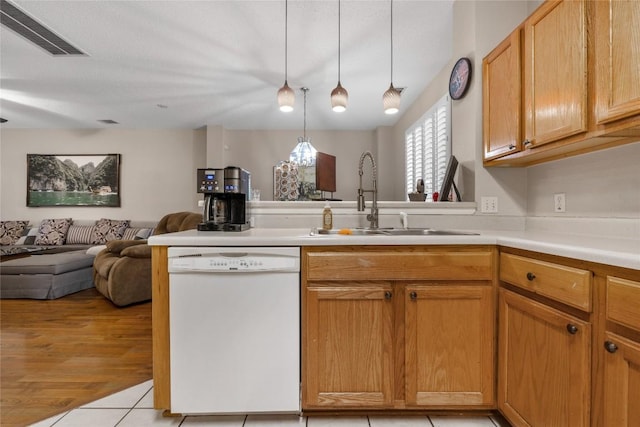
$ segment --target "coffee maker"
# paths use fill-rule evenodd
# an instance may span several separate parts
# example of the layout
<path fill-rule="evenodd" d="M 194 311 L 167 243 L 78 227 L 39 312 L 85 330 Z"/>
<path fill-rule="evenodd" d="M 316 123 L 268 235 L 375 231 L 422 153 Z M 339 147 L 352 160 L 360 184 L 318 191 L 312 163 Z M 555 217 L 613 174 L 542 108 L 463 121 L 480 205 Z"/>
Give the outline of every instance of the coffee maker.
<path fill-rule="evenodd" d="M 221 169 L 208 168 L 197 170 L 197 193 L 204 193 L 204 222 L 198 225 L 198 231 L 241 231 L 249 229 L 250 225 L 247 220 L 246 209 L 248 197 L 250 193 L 250 173 L 242 168 L 231 166 Z"/>

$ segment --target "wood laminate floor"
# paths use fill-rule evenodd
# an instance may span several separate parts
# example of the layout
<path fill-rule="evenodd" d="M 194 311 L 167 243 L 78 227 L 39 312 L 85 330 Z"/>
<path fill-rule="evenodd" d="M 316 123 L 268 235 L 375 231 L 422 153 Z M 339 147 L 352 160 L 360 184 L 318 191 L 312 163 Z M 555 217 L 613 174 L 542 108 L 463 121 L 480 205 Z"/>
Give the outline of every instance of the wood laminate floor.
<path fill-rule="evenodd" d="M 116 307 L 93 288 L 55 300 L 0 300 L 0 423 L 3 427 L 28 425 L 146 381 L 152 378 L 151 302 L 120 308 Z"/>

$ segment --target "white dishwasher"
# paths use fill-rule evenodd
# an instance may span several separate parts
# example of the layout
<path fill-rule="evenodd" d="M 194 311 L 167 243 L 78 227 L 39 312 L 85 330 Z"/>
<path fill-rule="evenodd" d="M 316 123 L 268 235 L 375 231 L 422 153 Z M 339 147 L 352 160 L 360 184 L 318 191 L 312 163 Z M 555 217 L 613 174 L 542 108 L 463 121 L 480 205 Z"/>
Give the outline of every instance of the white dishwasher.
<path fill-rule="evenodd" d="M 175 413 L 192 414 L 254 413 L 300 413 L 300 247 L 169 247 L 168 254 L 170 313 L 170 361 L 171 411 Z"/>

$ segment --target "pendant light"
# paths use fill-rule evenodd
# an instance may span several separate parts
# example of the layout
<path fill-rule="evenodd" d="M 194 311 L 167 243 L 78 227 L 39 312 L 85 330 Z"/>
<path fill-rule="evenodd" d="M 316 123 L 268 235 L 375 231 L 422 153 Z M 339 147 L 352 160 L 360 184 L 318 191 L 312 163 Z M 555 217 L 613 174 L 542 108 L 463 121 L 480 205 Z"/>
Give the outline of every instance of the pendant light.
<path fill-rule="evenodd" d="M 293 90 L 289 87 L 287 79 L 288 75 L 287 71 L 288 57 L 288 0 L 285 0 L 285 81 L 283 86 L 278 90 L 277 97 L 278 102 L 280 110 L 284 112 L 289 112 L 293 111 L 293 107 L 295 100 L 295 94 Z"/>
<path fill-rule="evenodd" d="M 303 137 L 298 137 L 298 142 L 297 144 L 290 154 L 290 161 L 297 164 L 302 167 L 311 167 L 316 165 L 316 157 L 317 151 L 311 143 L 310 138 L 307 138 L 306 133 L 306 100 L 308 88 L 302 87 L 301 89 L 304 94 L 304 124 L 303 131 L 304 129 Z"/>
<path fill-rule="evenodd" d="M 389 88 L 383 95 L 383 105 L 385 114 L 395 114 L 399 111 L 400 103 L 400 91 L 393 86 L 393 0 L 391 0 L 390 29 L 391 29 L 390 33 L 391 57 L 390 65 L 391 73 L 391 83 Z"/>
<path fill-rule="evenodd" d="M 342 1 L 338 0 L 338 4 L 339 8 L 338 13 L 338 83 L 331 93 L 331 102 L 332 108 L 334 112 L 345 112 L 348 100 L 348 92 L 342 86 L 340 81 L 341 49 L 341 2 Z"/>

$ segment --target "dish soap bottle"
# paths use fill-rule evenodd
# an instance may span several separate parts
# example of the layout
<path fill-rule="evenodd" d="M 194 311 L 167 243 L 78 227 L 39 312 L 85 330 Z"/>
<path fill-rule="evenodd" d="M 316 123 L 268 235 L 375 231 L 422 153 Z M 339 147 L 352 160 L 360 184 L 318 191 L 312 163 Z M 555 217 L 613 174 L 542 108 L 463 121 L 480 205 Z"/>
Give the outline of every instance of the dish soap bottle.
<path fill-rule="evenodd" d="M 322 228 L 325 230 L 331 230 L 333 226 L 333 216 L 331 208 L 329 204 L 327 203 L 324 208 L 323 210 L 322 219 Z"/>

